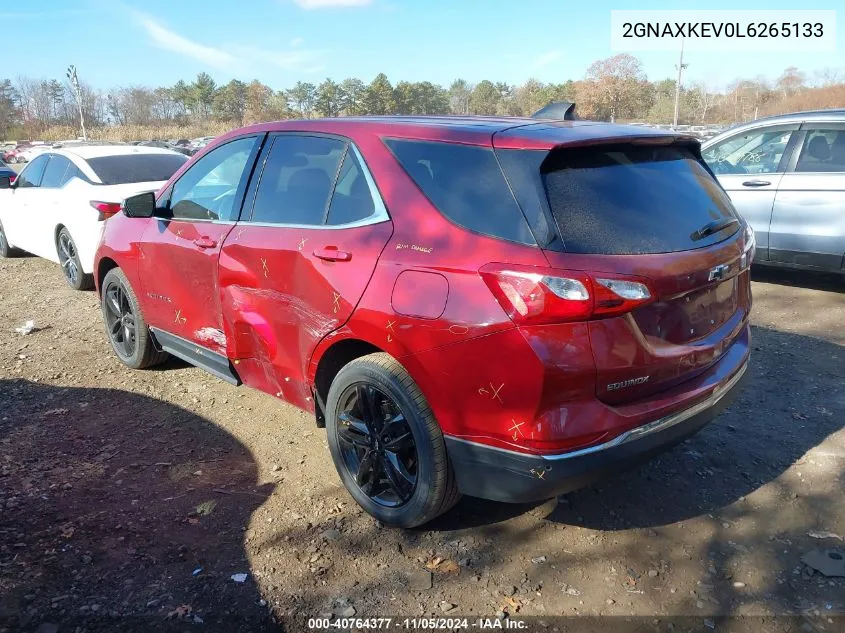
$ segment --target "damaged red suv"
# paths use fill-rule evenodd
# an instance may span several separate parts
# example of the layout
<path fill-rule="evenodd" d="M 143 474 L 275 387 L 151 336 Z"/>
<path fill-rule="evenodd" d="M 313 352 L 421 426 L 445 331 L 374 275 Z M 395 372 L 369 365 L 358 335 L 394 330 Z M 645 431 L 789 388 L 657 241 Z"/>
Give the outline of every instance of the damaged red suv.
<path fill-rule="evenodd" d="M 419 526 L 452 507 L 461 493 L 501 501 L 537 500 L 564 493 L 667 448 L 702 428 L 736 395 L 749 355 L 750 266 L 755 238 L 701 159 L 697 140 L 660 131 L 591 122 L 501 118 L 388 117 L 276 122 L 239 129 L 216 140 L 184 166 L 157 195 L 144 194 L 125 200 L 123 213 L 107 221 L 95 268 L 107 333 L 116 354 L 130 368 L 148 367 L 175 355 L 232 383 L 249 385 L 313 413 L 327 431 L 331 455 L 345 487 L 366 511 L 390 526 Z"/>

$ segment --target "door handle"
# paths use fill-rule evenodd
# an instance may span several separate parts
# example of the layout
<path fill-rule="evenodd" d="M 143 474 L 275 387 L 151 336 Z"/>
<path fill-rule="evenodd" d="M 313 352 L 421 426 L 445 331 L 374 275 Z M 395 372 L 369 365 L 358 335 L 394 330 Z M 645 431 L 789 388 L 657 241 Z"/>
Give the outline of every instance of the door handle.
<path fill-rule="evenodd" d="M 350 261 L 352 257 L 352 254 L 348 252 L 338 250 L 337 246 L 324 246 L 326 247 L 316 249 L 313 251 L 313 255 L 318 258 L 327 261 Z"/>
<path fill-rule="evenodd" d="M 206 236 L 196 238 L 193 242 L 197 247 L 205 249 L 215 248 L 217 244 L 216 241 Z"/>
<path fill-rule="evenodd" d="M 750 180 L 742 183 L 743 186 L 748 187 L 759 187 L 771 185 L 771 181 L 759 180 Z"/>

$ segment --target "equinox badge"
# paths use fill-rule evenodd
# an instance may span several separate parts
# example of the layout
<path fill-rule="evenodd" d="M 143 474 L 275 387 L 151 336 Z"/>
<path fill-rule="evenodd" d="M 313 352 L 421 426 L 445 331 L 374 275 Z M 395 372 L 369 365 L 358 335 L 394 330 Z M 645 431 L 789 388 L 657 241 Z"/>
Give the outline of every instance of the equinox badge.
<path fill-rule="evenodd" d="M 650 376 L 643 376 L 615 383 L 611 383 L 607 385 L 607 390 L 611 391 L 643 384 L 649 381 Z"/>

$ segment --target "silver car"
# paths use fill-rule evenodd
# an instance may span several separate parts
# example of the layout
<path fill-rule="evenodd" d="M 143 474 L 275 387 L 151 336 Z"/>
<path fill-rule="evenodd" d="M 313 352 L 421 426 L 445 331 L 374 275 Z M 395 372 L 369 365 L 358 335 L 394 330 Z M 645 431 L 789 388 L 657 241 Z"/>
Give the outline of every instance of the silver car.
<path fill-rule="evenodd" d="M 702 154 L 740 213 L 749 221 L 757 236 L 756 264 L 840 272 L 845 273 L 845 109 L 788 114 L 759 120 L 734 127 L 702 144 Z"/>

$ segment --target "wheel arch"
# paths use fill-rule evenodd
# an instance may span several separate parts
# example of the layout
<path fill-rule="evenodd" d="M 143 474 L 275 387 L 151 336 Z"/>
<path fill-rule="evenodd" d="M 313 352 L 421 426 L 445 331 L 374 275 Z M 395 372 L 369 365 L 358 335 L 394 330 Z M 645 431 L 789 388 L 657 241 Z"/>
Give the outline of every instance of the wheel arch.
<path fill-rule="evenodd" d="M 68 233 L 70 233 L 69 229 L 67 229 L 66 225 L 62 224 L 63 223 L 58 223 L 54 230 L 54 244 L 58 250 L 58 240 L 61 230 L 66 229 L 68 230 Z"/>
<path fill-rule="evenodd" d="M 383 349 L 366 340 L 350 336 L 333 341 L 324 347 L 318 348 L 312 359 L 313 377 L 310 382 L 313 386 L 315 403 L 315 412 L 317 420 L 317 425 L 321 428 L 325 426 L 325 405 L 330 387 L 337 373 L 345 366 L 358 358 L 375 353 L 387 353 Z"/>
<path fill-rule="evenodd" d="M 105 277 L 112 269 L 119 267 L 116 261 L 109 257 L 102 257 L 97 264 L 96 277 L 96 287 L 99 295 L 102 293 L 102 284 Z"/>

